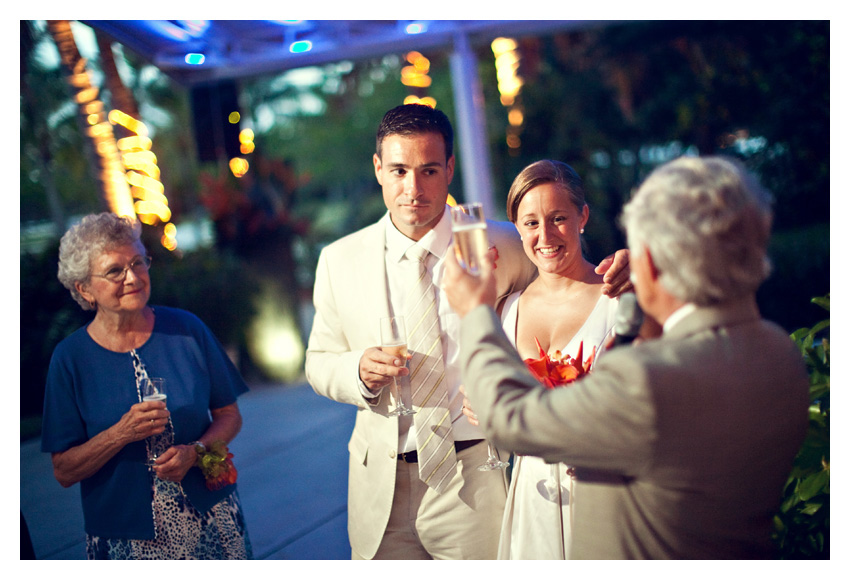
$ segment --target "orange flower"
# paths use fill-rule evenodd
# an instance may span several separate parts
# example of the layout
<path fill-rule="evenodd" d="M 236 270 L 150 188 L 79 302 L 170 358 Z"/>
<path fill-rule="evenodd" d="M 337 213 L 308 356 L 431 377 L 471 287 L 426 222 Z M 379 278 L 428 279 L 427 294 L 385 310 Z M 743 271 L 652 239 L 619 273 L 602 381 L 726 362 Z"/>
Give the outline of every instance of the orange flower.
<path fill-rule="evenodd" d="M 228 485 L 236 483 L 237 477 L 237 471 L 231 459 L 234 455 L 229 453 L 222 466 L 223 470 L 216 476 L 206 480 L 206 485 L 208 489 L 215 491 L 223 488 Z"/>
<path fill-rule="evenodd" d="M 233 456 L 222 441 L 216 441 L 211 445 L 209 450 L 199 455 L 197 465 L 203 473 L 206 481 L 207 488 L 211 490 L 218 490 L 237 481 L 237 471 L 232 460 Z"/>
<path fill-rule="evenodd" d="M 588 373 L 595 357 L 595 348 L 586 361 L 582 362 L 583 350 L 583 340 L 580 344 L 576 357 L 562 356 L 560 351 L 556 351 L 551 358 L 541 347 L 539 340 L 535 338 L 540 358 L 535 359 L 529 358 L 524 361 L 532 374 L 538 381 L 548 388 L 552 388 L 569 384 Z"/>

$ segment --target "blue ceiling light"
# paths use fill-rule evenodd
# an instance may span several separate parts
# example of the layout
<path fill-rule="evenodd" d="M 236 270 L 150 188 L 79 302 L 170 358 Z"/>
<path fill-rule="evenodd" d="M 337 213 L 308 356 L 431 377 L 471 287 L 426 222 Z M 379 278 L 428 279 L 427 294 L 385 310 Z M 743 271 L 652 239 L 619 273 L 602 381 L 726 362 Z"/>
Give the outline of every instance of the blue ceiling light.
<path fill-rule="evenodd" d="M 292 43 L 289 48 L 290 52 L 295 54 L 307 52 L 312 49 L 312 42 L 307 40 L 301 40 Z"/>
<path fill-rule="evenodd" d="M 415 34 L 419 34 L 423 33 L 427 31 L 427 24 L 419 22 L 414 22 L 409 24 L 405 28 L 405 32 L 412 35 Z"/>
<path fill-rule="evenodd" d="M 190 65 L 201 65 L 205 60 L 205 55 L 198 53 L 188 53 L 185 57 L 185 62 Z"/>

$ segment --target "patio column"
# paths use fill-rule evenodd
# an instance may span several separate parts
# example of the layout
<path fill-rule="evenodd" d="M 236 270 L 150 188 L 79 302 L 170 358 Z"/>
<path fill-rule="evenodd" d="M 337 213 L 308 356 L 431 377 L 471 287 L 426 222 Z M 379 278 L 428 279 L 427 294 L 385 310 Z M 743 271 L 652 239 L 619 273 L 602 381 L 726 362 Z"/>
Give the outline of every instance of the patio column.
<path fill-rule="evenodd" d="M 455 109 L 454 125 L 457 135 L 456 143 L 460 150 L 459 160 L 462 169 L 464 198 L 466 202 L 482 202 L 486 218 L 497 219 L 494 209 L 490 162 L 484 110 L 484 99 L 475 56 L 469 46 L 467 36 L 459 31 L 455 36 L 454 50 L 450 57 Z"/>

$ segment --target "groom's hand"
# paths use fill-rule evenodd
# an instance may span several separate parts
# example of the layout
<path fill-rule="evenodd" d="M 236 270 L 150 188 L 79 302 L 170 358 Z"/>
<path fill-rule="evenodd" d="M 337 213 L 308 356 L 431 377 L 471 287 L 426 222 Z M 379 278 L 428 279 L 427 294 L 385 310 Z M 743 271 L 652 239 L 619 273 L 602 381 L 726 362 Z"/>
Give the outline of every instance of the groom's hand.
<path fill-rule="evenodd" d="M 361 357 L 359 365 L 359 371 L 360 379 L 371 392 L 376 393 L 389 384 L 395 377 L 406 376 L 409 372 L 405 365 L 407 361 L 400 357 L 395 357 L 382 351 L 379 347 L 372 347 L 367 349 Z"/>
<path fill-rule="evenodd" d="M 626 292 L 634 291 L 630 278 L 629 250 L 625 249 L 621 249 L 603 259 L 595 269 L 596 274 L 603 274 L 603 293 L 613 298 L 621 295 Z"/>

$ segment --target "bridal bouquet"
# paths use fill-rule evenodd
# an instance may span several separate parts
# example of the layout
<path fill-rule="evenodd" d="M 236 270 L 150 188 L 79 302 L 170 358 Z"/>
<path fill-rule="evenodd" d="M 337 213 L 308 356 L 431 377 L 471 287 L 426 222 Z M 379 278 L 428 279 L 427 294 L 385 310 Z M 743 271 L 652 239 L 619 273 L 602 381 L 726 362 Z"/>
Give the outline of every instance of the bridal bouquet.
<path fill-rule="evenodd" d="M 583 341 L 580 343 L 576 358 L 564 355 L 558 350 L 551 356 L 546 353 L 540 345 L 539 340 L 535 338 L 539 353 L 539 358 L 535 359 L 530 358 L 523 360 L 533 376 L 547 388 L 552 388 L 569 384 L 588 373 L 592 365 L 596 352 L 595 347 L 586 361 L 582 362 L 583 350 Z"/>

